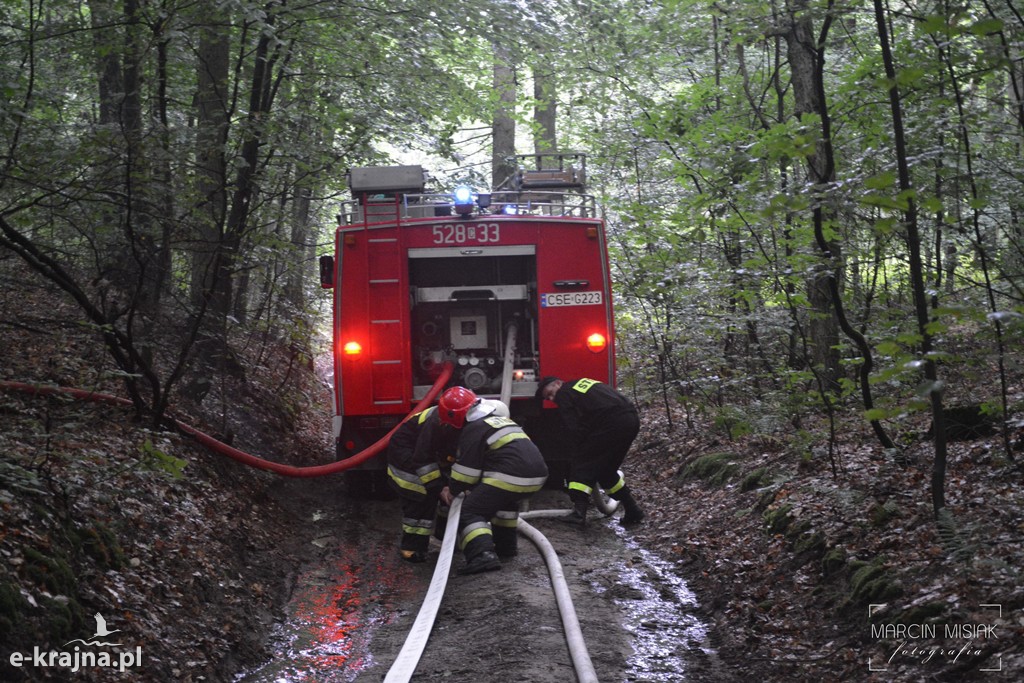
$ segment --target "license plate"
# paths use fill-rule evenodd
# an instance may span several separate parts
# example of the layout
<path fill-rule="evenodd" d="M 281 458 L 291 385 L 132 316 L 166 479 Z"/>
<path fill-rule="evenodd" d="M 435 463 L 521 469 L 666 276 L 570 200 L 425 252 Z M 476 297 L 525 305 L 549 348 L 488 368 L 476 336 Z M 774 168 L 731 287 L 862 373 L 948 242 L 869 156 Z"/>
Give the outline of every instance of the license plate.
<path fill-rule="evenodd" d="M 541 307 L 552 307 L 594 305 L 599 305 L 603 303 L 602 291 L 583 291 L 581 292 L 562 292 L 541 294 Z"/>

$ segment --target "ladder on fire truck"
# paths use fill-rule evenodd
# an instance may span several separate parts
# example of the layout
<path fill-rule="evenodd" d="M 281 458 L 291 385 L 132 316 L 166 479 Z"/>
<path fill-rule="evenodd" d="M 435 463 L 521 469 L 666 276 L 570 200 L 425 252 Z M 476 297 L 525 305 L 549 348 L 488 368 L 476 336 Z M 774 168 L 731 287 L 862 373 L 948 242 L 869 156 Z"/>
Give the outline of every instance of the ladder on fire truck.
<path fill-rule="evenodd" d="M 544 152 L 546 153 L 518 154 L 506 159 L 507 166 L 514 169 L 492 194 L 493 203 L 500 205 L 510 204 L 546 215 L 570 215 L 577 212 L 582 216 L 588 213 L 585 205 L 593 198 L 586 196 L 586 154 L 578 152 Z"/>
<path fill-rule="evenodd" d="M 370 343 L 372 351 L 372 401 L 377 406 L 406 405 L 409 399 L 407 388 L 410 362 L 403 341 L 406 337 L 403 321 L 409 301 L 402 284 L 405 261 L 399 237 L 404 194 L 423 192 L 424 180 L 420 167 L 404 167 L 351 169 L 349 180 L 351 189 L 358 197 L 364 225 L 394 223 L 389 229 L 366 231 L 366 271 L 368 279 Z"/>
<path fill-rule="evenodd" d="M 402 319 L 404 307 L 408 305 L 401 286 L 403 262 L 397 228 L 392 235 L 368 237 L 367 242 L 374 247 L 367 250 L 367 270 L 369 281 L 370 342 L 373 350 L 372 373 L 373 401 L 375 405 L 403 405 L 408 401 L 404 390 L 407 371 L 406 365 Z"/>

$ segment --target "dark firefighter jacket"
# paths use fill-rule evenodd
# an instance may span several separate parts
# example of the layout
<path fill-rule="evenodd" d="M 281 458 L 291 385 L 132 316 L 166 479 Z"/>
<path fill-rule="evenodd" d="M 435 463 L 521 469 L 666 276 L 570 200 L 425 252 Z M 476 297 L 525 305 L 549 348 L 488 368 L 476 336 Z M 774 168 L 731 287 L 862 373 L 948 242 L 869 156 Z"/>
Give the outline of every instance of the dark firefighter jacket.
<path fill-rule="evenodd" d="M 440 465 L 449 462 L 454 450 L 456 433 L 446 435 L 434 406 L 412 415 L 403 422 L 391 437 L 387 453 L 388 475 L 395 484 L 408 495 L 416 496 L 439 491 L 445 484 Z"/>
<path fill-rule="evenodd" d="M 587 436 L 601 432 L 620 415 L 628 413 L 636 414 L 636 408 L 625 396 L 602 382 L 587 378 L 564 380 L 554 398 L 566 427 L 577 441 L 581 441 Z"/>
<path fill-rule="evenodd" d="M 513 493 L 530 494 L 541 489 L 547 478 L 548 470 L 541 453 L 518 424 L 509 418 L 491 415 L 465 424 L 459 439 L 455 462 L 452 466 L 450 489 L 454 496 L 480 483 L 484 483 Z"/>

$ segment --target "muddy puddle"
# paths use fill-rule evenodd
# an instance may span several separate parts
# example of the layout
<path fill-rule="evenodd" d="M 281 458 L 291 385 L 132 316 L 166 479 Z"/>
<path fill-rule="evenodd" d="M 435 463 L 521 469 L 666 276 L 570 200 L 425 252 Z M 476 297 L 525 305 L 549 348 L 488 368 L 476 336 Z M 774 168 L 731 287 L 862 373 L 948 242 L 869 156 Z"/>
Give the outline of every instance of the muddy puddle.
<path fill-rule="evenodd" d="M 396 531 L 387 522 L 398 522 L 378 502 L 361 505 L 361 514 L 351 511 L 352 523 L 343 526 L 331 521 L 323 526 L 325 532 L 311 541 L 314 560 L 296 576 L 284 618 L 275 625 L 267 639 L 272 659 L 255 669 L 238 674 L 234 679 L 238 683 L 347 683 L 358 680 L 361 673 L 374 664 L 371 642 L 375 634 L 404 611 L 403 605 L 416 600 L 425 588 L 407 565 L 399 560 L 392 541 Z M 314 511 L 311 521 L 314 525 L 327 521 L 326 512 Z"/>

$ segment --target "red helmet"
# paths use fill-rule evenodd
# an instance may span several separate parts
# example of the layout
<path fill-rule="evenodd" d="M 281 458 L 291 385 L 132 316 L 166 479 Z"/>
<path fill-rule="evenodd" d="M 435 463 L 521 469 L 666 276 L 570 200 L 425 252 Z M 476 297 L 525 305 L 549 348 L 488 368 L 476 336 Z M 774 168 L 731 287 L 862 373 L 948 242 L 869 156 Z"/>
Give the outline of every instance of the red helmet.
<path fill-rule="evenodd" d="M 474 392 L 464 387 L 457 386 L 448 389 L 441 395 L 438 405 L 438 413 L 441 422 L 460 430 L 465 423 L 467 414 L 472 406 L 480 400 Z"/>

